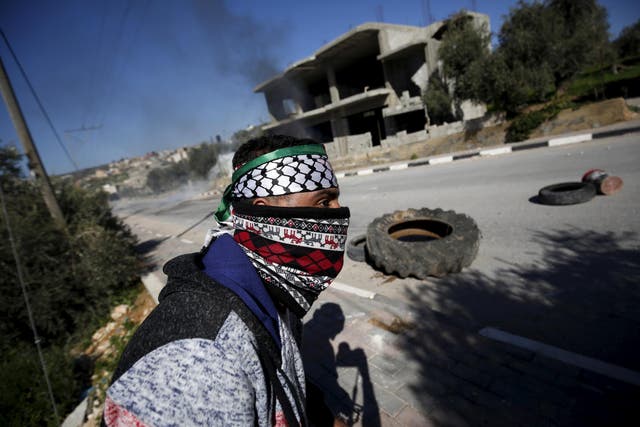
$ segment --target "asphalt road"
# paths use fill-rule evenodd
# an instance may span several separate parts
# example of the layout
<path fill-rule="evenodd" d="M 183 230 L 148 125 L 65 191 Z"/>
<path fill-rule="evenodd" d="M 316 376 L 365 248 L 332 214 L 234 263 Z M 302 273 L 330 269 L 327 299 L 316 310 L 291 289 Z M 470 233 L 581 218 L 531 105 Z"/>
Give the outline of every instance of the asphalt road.
<path fill-rule="evenodd" d="M 638 235 L 640 231 L 640 169 L 637 165 L 640 153 L 637 134 L 624 137 L 559 148 L 535 150 L 493 158 L 472 160 L 361 177 L 342 179 L 343 202 L 351 207 L 354 214 L 353 231 L 359 234 L 373 218 L 384 212 L 413 207 L 444 208 L 466 213 L 476 220 L 483 235 L 478 256 L 470 268 L 462 274 L 420 282 L 409 280 L 400 292 L 406 299 L 467 320 L 478 327 L 493 326 L 511 333 L 639 371 L 640 360 L 631 349 L 640 344 L 640 291 L 640 255 Z M 540 188 L 553 183 L 578 180 L 585 171 L 596 166 L 624 179 L 625 185 L 621 192 L 612 196 L 599 196 L 588 203 L 570 206 L 544 206 L 531 201 Z"/>
<path fill-rule="evenodd" d="M 614 413 L 624 417 L 633 407 L 630 391 L 614 380 L 588 376 L 583 369 L 525 351 L 519 354 L 515 345 L 487 349 L 478 332 L 488 327 L 544 345 L 553 352 L 568 351 L 573 361 L 586 357 L 640 378 L 640 362 L 636 349 L 640 347 L 640 178 L 638 133 L 562 147 L 534 149 L 496 156 L 341 178 L 341 203 L 351 209 L 350 237 L 365 233 L 370 221 L 383 214 L 410 208 L 440 208 L 470 215 L 482 231 L 479 253 L 472 265 L 459 274 L 425 280 L 385 275 L 367 264 L 347 260 L 339 282 L 377 295 L 374 301 L 339 291 L 325 291 L 318 304 L 336 303 L 348 320 L 335 340 L 314 334 L 314 338 L 332 343 L 337 358 L 331 363 L 317 363 L 313 366 L 329 366 L 338 362 L 338 344 L 365 351 L 367 356 L 356 365 L 316 373 L 318 378 L 337 378 L 339 384 L 324 384 L 325 390 L 354 390 L 353 379 L 370 369 L 375 392 L 374 406 L 362 404 L 401 425 L 423 425 L 425 414 L 438 425 L 448 425 L 453 415 L 468 420 L 482 414 L 491 426 L 509 411 L 519 423 L 527 411 L 559 425 L 576 425 L 576 417 L 583 413 L 587 425 L 598 425 L 596 415 L 609 419 Z M 179 201 L 189 195 L 186 189 L 168 198 L 119 201 L 113 210 L 129 224 L 142 241 L 141 246 L 157 268 L 174 255 L 198 250 L 212 218 L 205 219 L 217 205 L 217 199 Z M 623 190 L 611 196 L 598 196 L 587 203 L 568 206 L 547 206 L 536 203 L 535 197 L 541 187 L 559 182 L 576 181 L 590 168 L 600 168 L 625 180 Z M 396 335 L 371 325 L 391 324 L 394 318 L 409 319 L 414 329 L 409 333 Z M 306 320 L 312 331 L 315 317 L 313 311 Z M 502 411 L 495 419 L 494 402 Z M 549 405 L 553 413 L 543 414 Z M 622 411 L 616 404 L 625 401 Z"/>

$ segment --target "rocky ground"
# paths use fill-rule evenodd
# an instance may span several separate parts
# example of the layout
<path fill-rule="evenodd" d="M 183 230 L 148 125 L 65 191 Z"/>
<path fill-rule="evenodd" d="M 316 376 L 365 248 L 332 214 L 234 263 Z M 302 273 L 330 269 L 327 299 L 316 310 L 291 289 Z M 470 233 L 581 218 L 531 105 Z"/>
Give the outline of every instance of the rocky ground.
<path fill-rule="evenodd" d="M 92 378 L 92 390 L 89 394 L 86 417 L 83 427 L 96 427 L 100 425 L 105 393 L 115 366 L 126 343 L 137 327 L 148 315 L 156 304 L 144 287 L 140 285 L 141 290 L 133 305 L 119 305 L 114 307 L 110 315 L 111 320 L 105 325 L 93 334 L 90 346 L 85 349 L 83 354 L 94 360 L 95 368 Z"/>

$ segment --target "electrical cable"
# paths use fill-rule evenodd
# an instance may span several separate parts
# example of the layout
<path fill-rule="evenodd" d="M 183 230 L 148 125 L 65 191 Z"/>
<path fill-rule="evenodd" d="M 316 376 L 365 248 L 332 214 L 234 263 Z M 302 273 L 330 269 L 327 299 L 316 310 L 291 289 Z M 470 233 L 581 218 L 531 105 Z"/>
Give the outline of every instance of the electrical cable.
<path fill-rule="evenodd" d="M 118 61 L 122 56 L 121 54 L 126 25 L 131 11 L 133 7 L 133 2 L 129 2 L 126 6 L 118 23 L 116 33 L 113 57 L 114 58 L 110 64 L 111 66 L 105 75 L 105 87 L 107 89 L 102 106 L 102 116 L 97 115 L 98 111 L 96 111 L 96 118 L 100 117 L 99 123 L 104 123 L 106 116 L 105 110 L 110 107 L 114 95 L 117 91 L 116 79 L 119 74 L 121 68 L 124 67 L 124 60 Z"/>
<path fill-rule="evenodd" d="M 16 268 L 26 307 L 31 328 L 34 336 L 34 340 L 47 387 L 49 396 L 54 412 L 56 424 L 60 426 L 59 416 L 47 370 L 40 343 L 40 338 L 38 334 L 30 304 L 26 287 L 23 277 L 22 270 L 11 227 L 8 213 L 5 202 L 4 192 L 0 183 L 0 200 L 4 217 L 6 222 L 11 247 L 16 265 Z"/>
<path fill-rule="evenodd" d="M 96 97 L 95 93 L 96 93 L 95 89 L 98 71 L 105 68 L 101 66 L 103 61 L 101 61 L 101 54 L 104 50 L 103 46 L 104 44 L 104 31 L 107 12 L 108 2 L 103 2 L 103 8 L 100 14 L 100 23 L 96 48 L 93 52 L 95 55 L 95 60 L 93 61 L 93 65 L 89 74 L 88 87 L 85 93 L 89 95 L 88 101 L 86 101 L 85 108 L 83 109 L 82 122 L 83 127 L 89 117 L 89 115 L 93 109 Z"/>
<path fill-rule="evenodd" d="M 38 105 L 41 111 L 48 123 L 54 134 L 56 139 L 70 161 L 74 167 L 75 171 L 78 171 L 79 169 L 76 163 L 72 157 L 61 139 L 50 118 L 25 72 L 21 64 L 11 46 L 4 32 L 0 28 L 0 34 L 4 40 L 11 54 L 28 86 Z"/>

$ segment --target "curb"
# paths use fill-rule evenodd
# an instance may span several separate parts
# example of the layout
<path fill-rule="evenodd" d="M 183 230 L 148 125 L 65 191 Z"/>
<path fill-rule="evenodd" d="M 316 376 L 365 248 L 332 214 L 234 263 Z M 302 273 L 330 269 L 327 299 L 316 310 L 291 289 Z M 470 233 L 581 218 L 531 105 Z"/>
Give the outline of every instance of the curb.
<path fill-rule="evenodd" d="M 155 271 L 144 274 L 140 278 L 148 292 L 152 297 L 157 306 L 159 302 L 158 298 L 160 293 L 166 282 L 159 278 Z"/>
<path fill-rule="evenodd" d="M 469 151 L 454 153 L 450 155 L 441 155 L 424 159 L 420 159 L 415 161 L 359 170 L 355 171 L 336 173 L 337 178 L 368 175 L 375 173 L 396 170 L 400 170 L 415 167 L 448 163 L 459 160 L 467 159 L 475 157 L 485 157 L 501 155 L 523 150 L 547 147 L 554 147 L 585 142 L 593 140 L 623 135 L 640 131 L 640 126 L 634 126 L 634 127 L 582 134 L 554 138 L 544 141 L 537 141 L 517 143 L 511 144 L 507 146 L 503 145 L 469 152 Z"/>

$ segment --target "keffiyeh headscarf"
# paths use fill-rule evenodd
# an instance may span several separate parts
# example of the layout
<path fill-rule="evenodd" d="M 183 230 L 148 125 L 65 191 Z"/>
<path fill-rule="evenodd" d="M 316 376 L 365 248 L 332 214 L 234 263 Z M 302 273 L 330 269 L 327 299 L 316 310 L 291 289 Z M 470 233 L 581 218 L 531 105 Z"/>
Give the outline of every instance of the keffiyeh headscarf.
<path fill-rule="evenodd" d="M 337 187 L 337 180 L 321 145 L 304 145 L 275 150 L 246 163 L 235 172 L 216 214 L 218 221 L 229 219 L 230 211 L 234 229 L 234 238 L 241 246 L 255 267 L 270 293 L 300 317 L 306 313 L 321 291 L 325 289 L 342 269 L 350 213 L 348 208 L 282 207 L 254 205 L 244 199 L 282 195 Z"/>
<path fill-rule="evenodd" d="M 232 182 L 226 189 L 215 216 L 219 222 L 225 221 L 229 218 L 231 201 L 241 199 L 249 199 L 257 197 L 278 196 L 287 194 L 338 187 L 337 180 L 329 162 L 323 146 L 318 144 L 282 148 L 272 151 L 246 163 L 237 169 L 232 176 Z"/>

